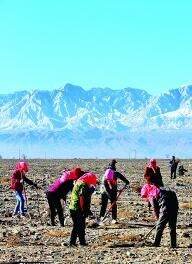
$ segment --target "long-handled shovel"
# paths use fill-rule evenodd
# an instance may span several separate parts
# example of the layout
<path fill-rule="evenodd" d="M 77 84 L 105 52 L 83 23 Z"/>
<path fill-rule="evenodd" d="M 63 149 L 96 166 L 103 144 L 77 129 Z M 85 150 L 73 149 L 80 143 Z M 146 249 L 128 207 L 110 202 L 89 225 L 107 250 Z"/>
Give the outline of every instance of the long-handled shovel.
<path fill-rule="evenodd" d="M 107 219 L 107 217 L 111 211 L 113 207 L 116 203 L 120 196 L 122 192 L 126 189 L 127 185 L 124 185 L 124 187 L 118 191 L 118 194 L 115 201 L 111 204 L 104 216 L 102 222 L 105 222 Z M 98 225 L 101 225 L 97 222 L 94 223 L 90 226 L 93 228 L 100 226 Z"/>
<path fill-rule="evenodd" d="M 118 194 L 115 201 L 111 204 L 104 216 L 102 221 L 104 222 L 108 216 L 114 206 L 122 193 L 125 189 L 126 189 L 127 185 L 124 185 L 124 187 L 118 191 Z"/>

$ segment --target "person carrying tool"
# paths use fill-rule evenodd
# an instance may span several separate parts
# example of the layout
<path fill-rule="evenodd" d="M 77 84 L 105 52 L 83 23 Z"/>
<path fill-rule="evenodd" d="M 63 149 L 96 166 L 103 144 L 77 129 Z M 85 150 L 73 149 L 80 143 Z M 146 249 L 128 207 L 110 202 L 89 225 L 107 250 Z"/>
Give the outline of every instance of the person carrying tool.
<path fill-rule="evenodd" d="M 55 217 L 57 213 L 58 215 L 60 224 L 63 228 L 64 224 L 64 220 L 63 209 L 61 203 L 61 199 L 66 200 L 66 197 L 69 192 L 73 190 L 74 185 L 74 181 L 84 174 L 84 172 L 80 170 L 82 169 L 77 167 L 69 171 L 65 171 L 62 175 L 62 176 L 57 179 L 49 188 L 46 193 L 47 198 L 50 210 L 51 225 L 55 227 Z"/>
<path fill-rule="evenodd" d="M 116 205 L 117 197 L 117 181 L 118 179 L 122 180 L 127 186 L 129 183 L 129 182 L 121 173 L 116 171 L 109 168 L 105 171 L 101 185 L 101 202 L 100 217 L 98 221 L 98 224 L 102 226 L 105 215 L 108 202 L 108 198 L 110 200 L 112 208 L 112 219 L 111 223 L 114 224 L 118 223 L 117 222 L 117 203 Z"/>
<path fill-rule="evenodd" d="M 178 209 L 178 200 L 175 192 L 168 188 L 160 187 L 159 188 L 154 185 L 151 189 L 146 190 L 146 186 L 144 185 L 141 191 L 141 195 L 143 198 L 147 198 L 149 202 L 150 202 L 153 209 L 154 215 L 155 217 L 158 221 L 156 225 L 156 232 L 155 239 L 153 245 L 154 246 L 159 248 L 163 232 L 167 223 L 169 224 L 171 241 L 171 248 L 176 248 L 176 228 Z"/>
<path fill-rule="evenodd" d="M 69 207 L 73 223 L 73 228 L 71 233 L 70 242 L 69 246 L 73 247 L 77 246 L 76 242 L 77 238 L 77 235 L 79 237 L 79 241 L 81 246 L 87 246 L 87 244 L 85 238 L 85 223 L 86 217 L 88 217 L 90 213 L 90 209 L 91 197 L 92 193 L 94 192 L 97 181 L 97 176 L 92 173 L 88 172 L 78 179 L 72 191 L 70 204 Z"/>
<path fill-rule="evenodd" d="M 16 201 L 16 206 L 13 213 L 13 216 L 20 215 L 21 217 L 25 217 L 25 211 L 24 207 L 26 199 L 26 195 L 24 185 L 24 183 L 35 186 L 35 188 L 38 188 L 36 183 L 35 183 L 26 177 L 25 174 L 26 173 L 29 171 L 29 166 L 26 162 L 22 161 L 21 161 L 16 164 L 15 169 L 11 177 L 11 185 L 10 189 L 15 191 Z M 23 191 L 25 194 L 25 199 L 23 193 Z"/>

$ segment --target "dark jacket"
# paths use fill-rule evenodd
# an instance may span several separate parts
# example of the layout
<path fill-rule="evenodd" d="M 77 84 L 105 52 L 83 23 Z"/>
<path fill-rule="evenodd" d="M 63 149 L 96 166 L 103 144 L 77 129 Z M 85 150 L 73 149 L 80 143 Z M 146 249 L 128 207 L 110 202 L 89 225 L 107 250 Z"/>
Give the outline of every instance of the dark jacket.
<path fill-rule="evenodd" d="M 145 169 L 144 175 L 144 179 L 148 182 L 146 183 L 151 183 L 157 186 L 162 186 L 162 187 L 164 186 L 163 183 L 161 174 L 160 169 L 157 165 L 156 169 L 154 169 L 150 167 L 147 166 Z"/>
<path fill-rule="evenodd" d="M 170 162 L 171 171 L 176 171 L 177 170 L 178 162 L 177 160 L 173 159 L 171 160 L 170 160 L 169 164 Z"/>
<path fill-rule="evenodd" d="M 155 198 L 151 200 L 152 207 L 154 208 L 154 211 L 157 218 L 159 218 L 159 215 L 163 215 L 166 214 L 171 217 L 175 217 L 173 216 L 176 215 L 178 211 L 178 200 L 175 192 L 168 188 L 160 187 L 160 192 L 158 197 L 156 200 Z"/>

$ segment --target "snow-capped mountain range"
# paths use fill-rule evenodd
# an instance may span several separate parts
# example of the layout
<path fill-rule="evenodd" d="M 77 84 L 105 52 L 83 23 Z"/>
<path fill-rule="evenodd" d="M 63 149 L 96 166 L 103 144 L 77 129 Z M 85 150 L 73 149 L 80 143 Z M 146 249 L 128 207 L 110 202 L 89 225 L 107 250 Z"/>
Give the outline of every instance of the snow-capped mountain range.
<path fill-rule="evenodd" d="M 0 146 L 2 150 L 2 155 L 8 157 L 17 155 L 18 149 L 30 157 L 39 156 L 46 152 L 47 156 L 68 158 L 75 157 L 122 157 L 126 158 L 131 156 L 130 152 L 138 153 L 138 156 L 157 156 L 161 157 L 166 155 L 177 154 L 182 156 L 189 157 L 192 153 L 189 146 L 192 141 L 191 133 L 192 129 L 192 85 L 184 86 L 177 89 L 170 90 L 166 93 L 156 96 L 151 95 L 143 90 L 131 88 L 127 88 L 120 90 L 113 90 L 109 88 L 94 88 L 87 91 L 78 86 L 67 84 L 64 88 L 52 91 L 43 91 L 41 90 L 16 92 L 12 94 L 0 95 Z"/>

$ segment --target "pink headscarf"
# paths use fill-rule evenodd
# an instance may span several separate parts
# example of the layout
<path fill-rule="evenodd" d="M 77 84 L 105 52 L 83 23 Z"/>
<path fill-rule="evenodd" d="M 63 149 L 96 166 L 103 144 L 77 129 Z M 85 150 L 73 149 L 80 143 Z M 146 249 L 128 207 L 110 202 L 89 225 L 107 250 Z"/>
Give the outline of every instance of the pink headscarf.
<path fill-rule="evenodd" d="M 24 172 L 28 172 L 29 170 L 29 166 L 27 162 L 22 161 L 18 162 L 15 166 L 15 169 L 18 170 L 20 170 Z"/>
<path fill-rule="evenodd" d="M 149 162 L 148 167 L 151 168 L 156 169 L 157 167 L 157 163 L 156 159 L 151 159 Z"/>
<path fill-rule="evenodd" d="M 149 200 L 151 198 L 157 198 L 159 194 L 160 191 L 159 188 L 152 184 L 148 184 L 150 183 L 146 184 L 142 187 L 141 192 L 141 197 L 143 198 L 147 198 Z"/>
<path fill-rule="evenodd" d="M 92 173 L 85 173 L 84 175 L 80 177 L 77 181 L 78 182 L 80 181 L 85 183 L 89 185 L 93 185 L 95 186 L 97 182 L 97 179 L 96 175 L 95 175 Z"/>

